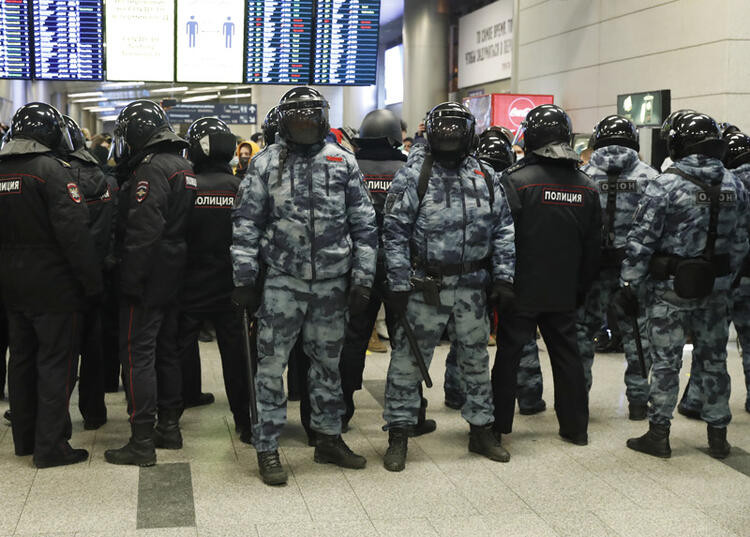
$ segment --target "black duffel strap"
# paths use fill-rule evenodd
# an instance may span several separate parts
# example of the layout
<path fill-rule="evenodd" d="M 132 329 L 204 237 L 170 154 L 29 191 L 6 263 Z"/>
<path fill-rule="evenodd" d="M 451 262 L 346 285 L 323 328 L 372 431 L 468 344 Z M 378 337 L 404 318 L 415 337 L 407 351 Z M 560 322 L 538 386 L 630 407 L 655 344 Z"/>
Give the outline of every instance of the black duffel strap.
<path fill-rule="evenodd" d="M 417 192 L 420 207 L 427 190 L 434 160 L 432 153 L 426 154 L 421 167 L 417 187 Z"/>
<path fill-rule="evenodd" d="M 479 260 L 453 264 L 424 263 L 421 258 L 415 258 L 413 265 L 416 270 L 424 270 L 426 275 L 437 278 L 443 277 L 458 276 L 473 273 L 482 270 L 490 270 L 491 267 L 490 258 L 486 258 Z"/>
<path fill-rule="evenodd" d="M 717 230 L 720 205 L 721 183 L 714 185 L 709 185 L 703 181 L 685 172 L 674 166 L 667 169 L 665 173 L 671 173 L 679 176 L 689 181 L 704 190 L 709 197 L 710 203 L 710 214 L 707 239 L 703 255 L 706 259 L 710 260 L 714 257 L 715 251 L 715 244 L 718 234 Z"/>
<path fill-rule="evenodd" d="M 604 243 L 606 248 L 612 248 L 615 240 L 615 220 L 616 208 L 617 186 L 618 175 L 613 173 L 607 173 L 608 180 L 607 181 L 608 189 L 607 193 L 606 214 L 607 217 L 604 223 Z"/>
<path fill-rule="evenodd" d="M 670 254 L 658 253 L 653 255 L 652 267 L 660 262 L 665 262 L 667 268 L 666 272 L 661 278 L 651 272 L 652 276 L 656 279 L 665 279 L 676 274 L 677 268 L 680 262 L 698 258 L 691 258 Z M 731 274 L 730 262 L 730 258 L 729 254 L 719 254 L 714 256 L 709 260 L 712 265 L 715 277 L 723 277 Z"/>

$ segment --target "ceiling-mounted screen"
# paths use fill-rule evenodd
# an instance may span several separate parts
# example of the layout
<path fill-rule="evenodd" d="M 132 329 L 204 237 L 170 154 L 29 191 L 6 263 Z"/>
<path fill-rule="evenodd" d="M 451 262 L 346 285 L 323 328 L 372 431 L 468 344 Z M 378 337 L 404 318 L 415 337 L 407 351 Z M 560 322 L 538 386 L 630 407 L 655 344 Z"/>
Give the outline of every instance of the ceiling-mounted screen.
<path fill-rule="evenodd" d="M 33 77 L 37 79 L 60 80 L 102 80 L 104 75 L 103 62 L 103 9 L 101 0 L 33 0 L 34 67 Z"/>
<path fill-rule="evenodd" d="M 217 82 L 238 83 L 243 81 L 244 16 L 246 0 L 212 0 L 208 3 L 204 0 L 177 0 L 177 80 L 181 82 Z"/>
<path fill-rule="evenodd" d="M 114 81 L 161 81 L 170 82 L 174 80 L 174 0 L 107 0 L 106 9 L 106 79 Z"/>
<path fill-rule="evenodd" d="M 315 54 L 313 83 L 318 84 L 345 85 L 374 85 L 376 81 L 380 0 L 318 0 L 317 5 Z"/>
<path fill-rule="evenodd" d="M 0 0 L 0 78 L 19 79 L 29 79 L 31 74 L 30 61 L 30 44 L 28 30 L 28 0 Z"/>
<path fill-rule="evenodd" d="M 247 0 L 247 59 L 245 80 L 249 83 L 284 84 L 308 84 L 311 76 L 311 55 L 313 24 L 313 0 Z"/>

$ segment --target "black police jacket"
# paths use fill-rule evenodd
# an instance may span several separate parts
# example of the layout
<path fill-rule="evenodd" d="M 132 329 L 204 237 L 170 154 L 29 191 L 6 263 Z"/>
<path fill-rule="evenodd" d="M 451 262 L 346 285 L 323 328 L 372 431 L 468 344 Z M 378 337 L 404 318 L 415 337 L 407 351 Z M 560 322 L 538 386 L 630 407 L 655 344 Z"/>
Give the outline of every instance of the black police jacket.
<path fill-rule="evenodd" d="M 86 296 L 96 296 L 102 293 L 102 275 L 88 228 L 88 213 L 84 199 L 67 163 L 57 159 L 44 146 L 28 140 L 10 141 L 0 154 L 0 284 L 6 309 L 33 312 L 69 312 L 83 309 Z"/>
<path fill-rule="evenodd" d="M 232 240 L 232 230 L 231 213 L 235 198 L 241 179 L 233 175 L 229 165 L 208 162 L 198 164 L 195 169 L 198 189 L 188 227 L 187 250 L 187 264 L 181 309 L 188 311 L 220 311 L 231 307 L 230 295 L 234 287 L 230 251 Z"/>
<path fill-rule="evenodd" d="M 592 181 L 569 160 L 551 159 L 530 155 L 505 170 L 501 178 L 514 217 L 516 248 L 516 269 L 514 286 L 519 310 L 539 312 L 573 310 L 598 273 L 601 235 L 601 214 L 598 191 Z"/>
<path fill-rule="evenodd" d="M 186 235 L 189 218 L 194 201 L 197 184 L 190 162 L 173 152 L 155 152 L 138 159 L 137 163 L 130 162 L 128 168 L 133 171 L 119 174 L 125 180 L 121 185 L 118 197 L 117 255 L 119 260 L 119 279 L 120 293 L 130 301 L 152 307 L 161 307 L 177 303 L 182 286 L 187 255 Z"/>
<path fill-rule="evenodd" d="M 115 218 L 117 185 L 115 179 L 109 175 L 105 175 L 93 156 L 85 150 L 80 150 L 70 154 L 68 161 L 71 167 L 71 171 L 78 184 L 89 210 L 90 230 L 99 262 L 104 266 L 105 260 L 112 252 L 113 242 L 113 223 Z"/>
<path fill-rule="evenodd" d="M 385 142 L 378 140 L 370 142 L 362 140 L 363 146 L 354 154 L 371 196 L 376 213 L 379 235 L 382 235 L 385 202 L 391 183 L 396 172 L 406 163 L 407 157 L 397 149 L 393 148 Z"/>

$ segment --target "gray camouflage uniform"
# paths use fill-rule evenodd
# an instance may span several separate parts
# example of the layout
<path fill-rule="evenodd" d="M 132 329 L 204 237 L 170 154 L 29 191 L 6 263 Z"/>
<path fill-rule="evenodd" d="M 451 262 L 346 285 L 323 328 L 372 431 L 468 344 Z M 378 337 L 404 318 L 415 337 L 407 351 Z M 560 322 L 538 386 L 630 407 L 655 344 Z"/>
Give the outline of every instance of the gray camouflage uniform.
<path fill-rule="evenodd" d="M 487 292 L 491 279 L 513 282 L 515 261 L 514 229 L 510 210 L 499 182 L 493 179 L 494 203 L 491 208 L 489 191 L 478 161 L 468 156 L 457 170 L 449 170 L 434 162 L 425 196 L 420 204 L 417 191 L 419 173 L 427 151 L 425 146 L 419 145 L 411 150 L 407 164 L 396 173 L 387 198 L 384 232 L 388 286 L 393 291 L 411 291 L 412 253 L 429 264 L 448 265 L 486 260 L 492 263 L 492 275 L 484 269 L 458 276 L 443 276 L 439 307 L 426 304 L 422 291 L 414 290 L 409 299 L 406 317 L 414 332 L 427 366 L 446 326 L 451 340 L 455 342 L 466 398 L 462 411 L 463 417 L 473 425 L 486 425 L 494 421 L 487 346 L 489 331 Z M 395 333 L 391 335 L 392 354 L 387 377 L 384 417 L 386 424 L 385 429 L 416 425 L 420 403 L 418 387 L 421 377 L 401 326 L 397 325 Z M 424 277 L 424 270 L 417 268 L 413 274 L 416 278 Z M 490 168 L 485 167 L 485 172 L 495 175 Z"/>
<path fill-rule="evenodd" d="M 702 200 L 700 187 L 675 174 L 665 172 L 649 184 L 635 214 L 635 223 L 627 238 L 626 256 L 621 273 L 622 280 L 636 287 L 646 286 L 646 306 L 653 363 L 650 392 L 649 421 L 662 425 L 669 425 L 677 399 L 683 347 L 688 333 L 692 335 L 694 344 L 693 359 L 699 361 L 704 372 L 699 386 L 702 405 L 701 418 L 713 427 L 726 427 L 732 418 L 729 408 L 730 381 L 726 367 L 726 348 L 728 336 L 729 289 L 735 274 L 748 251 L 747 218 L 748 202 L 747 193 L 735 175 L 725 169 L 720 160 L 700 155 L 691 155 L 677 161 L 674 165 L 684 172 L 710 184 L 721 184 L 725 199 L 719 212 L 715 250 L 717 255 L 728 255 L 730 274 L 716 278 L 712 294 L 702 299 L 683 299 L 676 295 L 672 279 L 656 281 L 649 274 L 649 263 L 654 254 L 662 253 L 692 258 L 702 255 L 706 243 L 709 218 L 709 204 Z"/>
<path fill-rule="evenodd" d="M 347 294 L 350 284 L 371 287 L 374 279 L 377 239 L 375 213 L 354 156 L 336 144 L 315 145 L 307 155 L 291 152 L 282 140 L 256 156 L 239 188 L 233 212 L 233 243 L 231 248 L 235 286 L 258 285 L 261 265 L 267 267 L 261 305 L 257 313 L 258 361 L 256 380 L 259 423 L 253 432 L 255 449 L 260 452 L 277 449 L 280 432 L 286 421 L 286 398 L 282 377 L 291 350 L 301 331 L 306 354 L 311 358 L 309 377 L 312 429 L 323 434 L 336 435 L 341 433 L 341 416 L 344 410 L 338 364 L 344 337 Z"/>

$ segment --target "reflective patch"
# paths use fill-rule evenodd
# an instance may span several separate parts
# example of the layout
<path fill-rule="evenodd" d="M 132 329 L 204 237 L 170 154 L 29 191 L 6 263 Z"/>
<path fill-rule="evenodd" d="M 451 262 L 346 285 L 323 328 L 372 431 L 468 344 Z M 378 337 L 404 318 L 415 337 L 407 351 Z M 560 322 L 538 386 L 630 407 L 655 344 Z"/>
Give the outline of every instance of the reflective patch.
<path fill-rule="evenodd" d="M 186 189 L 195 190 L 197 190 L 198 186 L 196 177 L 188 175 L 185 175 L 185 185 Z"/>
<path fill-rule="evenodd" d="M 69 196 L 75 203 L 81 203 L 82 198 L 81 197 L 77 183 L 70 182 L 72 183 L 67 183 L 67 188 Z"/>
<path fill-rule="evenodd" d="M 542 202 L 544 204 L 578 206 L 583 206 L 584 202 L 583 193 L 579 191 L 560 189 L 556 189 L 544 188 Z"/>
<path fill-rule="evenodd" d="M 149 183 L 146 181 L 139 181 L 136 186 L 135 193 L 135 198 L 137 203 L 141 203 L 147 198 L 149 191 Z"/>
<path fill-rule="evenodd" d="M 615 190 L 618 192 L 638 192 L 637 182 L 632 180 L 622 180 L 614 183 Z M 609 191 L 610 183 L 603 181 L 599 183 L 600 191 L 603 193 L 608 193 Z"/>
<path fill-rule="evenodd" d="M 342 162 L 343 160 L 343 158 L 342 157 L 330 156 L 326 156 L 326 158 L 328 161 L 335 162 Z"/>
<path fill-rule="evenodd" d="M 732 206 L 736 204 L 737 198 L 736 192 L 729 190 L 722 190 L 719 195 L 719 204 L 724 205 Z M 710 197 L 705 191 L 701 190 L 696 193 L 696 204 L 701 205 L 710 205 Z"/>
<path fill-rule="evenodd" d="M 474 172 L 477 175 L 484 177 L 485 175 L 482 171 L 475 169 Z"/>
<path fill-rule="evenodd" d="M 20 194 L 22 190 L 22 182 L 21 178 L 17 177 L 12 177 L 12 178 L 0 180 L 0 195 Z"/>

